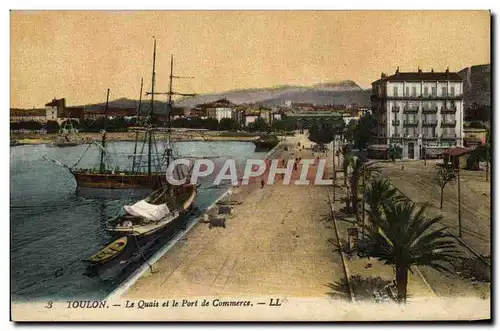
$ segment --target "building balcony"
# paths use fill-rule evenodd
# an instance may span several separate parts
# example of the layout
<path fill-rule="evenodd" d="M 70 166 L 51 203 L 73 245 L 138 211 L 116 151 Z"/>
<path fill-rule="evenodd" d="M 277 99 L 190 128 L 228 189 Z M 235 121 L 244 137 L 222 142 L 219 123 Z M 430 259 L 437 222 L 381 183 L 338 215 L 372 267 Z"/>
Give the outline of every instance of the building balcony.
<path fill-rule="evenodd" d="M 441 123 L 441 127 L 455 127 L 456 125 L 456 121 L 442 121 Z"/>
<path fill-rule="evenodd" d="M 437 124 L 437 120 L 425 120 L 422 122 L 422 126 L 436 126 Z"/>
<path fill-rule="evenodd" d="M 407 121 L 405 120 L 403 124 L 405 126 L 410 127 L 414 127 L 418 126 L 419 122 L 417 121 Z"/>
<path fill-rule="evenodd" d="M 398 120 L 392 120 L 392 125 L 399 126 L 400 125 L 400 121 Z"/>
<path fill-rule="evenodd" d="M 425 140 L 435 140 L 439 137 L 436 135 L 424 135 L 421 137 Z"/>
<path fill-rule="evenodd" d="M 391 136 L 391 138 L 399 138 L 402 136 L 398 133 L 393 133 Z"/>
<path fill-rule="evenodd" d="M 425 113 L 436 113 L 438 111 L 438 107 L 434 107 L 436 108 L 422 108 L 422 112 Z"/>
<path fill-rule="evenodd" d="M 419 111 L 419 107 L 415 107 L 411 108 L 409 107 L 405 107 L 403 111 L 405 113 L 418 113 Z"/>
<path fill-rule="evenodd" d="M 443 140 L 450 139 L 456 139 L 456 134 L 454 133 L 444 133 L 441 135 L 441 139 L 445 139 Z"/>
<path fill-rule="evenodd" d="M 427 95 L 398 95 L 379 97 L 377 97 L 383 99 L 398 100 L 460 100 L 464 97 L 463 96 L 462 94 L 456 95 L 434 95 L 431 94 Z"/>
<path fill-rule="evenodd" d="M 455 95 L 448 94 L 444 95 L 438 98 L 445 99 L 456 100 L 460 100 L 464 97 L 463 96 L 462 94 Z"/>
<path fill-rule="evenodd" d="M 400 107 L 392 107 L 391 111 L 392 109 L 392 112 L 399 112 L 400 111 Z"/>
<path fill-rule="evenodd" d="M 441 107 L 441 113 L 448 113 L 452 114 L 456 113 L 457 109 L 456 107 L 444 108 L 446 107 Z"/>

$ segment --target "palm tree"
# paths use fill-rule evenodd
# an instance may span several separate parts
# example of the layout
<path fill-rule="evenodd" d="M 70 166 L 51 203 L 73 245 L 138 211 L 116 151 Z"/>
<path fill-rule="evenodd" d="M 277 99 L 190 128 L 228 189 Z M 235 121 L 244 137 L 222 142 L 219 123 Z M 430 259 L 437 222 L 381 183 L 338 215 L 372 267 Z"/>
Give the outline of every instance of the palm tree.
<path fill-rule="evenodd" d="M 380 168 L 374 163 L 370 163 L 363 161 L 360 157 L 356 157 L 348 156 L 349 163 L 351 170 L 350 178 L 350 182 L 351 204 L 353 212 L 358 219 L 358 205 L 359 201 L 358 194 L 360 182 L 360 179 L 364 179 L 365 182 L 376 176 L 380 172 Z M 363 189 L 364 192 L 364 186 Z"/>
<path fill-rule="evenodd" d="M 382 205 L 389 203 L 396 203 L 401 201 L 406 198 L 400 195 L 399 196 L 397 189 L 391 185 L 389 181 L 385 179 L 375 178 L 367 185 L 365 193 L 365 200 L 368 207 L 367 214 L 372 226 L 379 226 L 380 220 L 382 216 Z"/>
<path fill-rule="evenodd" d="M 408 272 L 412 266 L 425 265 L 440 271 L 450 271 L 446 265 L 459 253 L 458 247 L 450 234 L 444 232 L 445 228 L 434 230 L 430 228 L 441 221 L 441 216 L 430 218 L 424 217 L 425 206 L 418 207 L 412 202 L 407 200 L 403 202 L 383 204 L 382 208 L 383 212 L 377 230 L 368 231 L 364 245 L 358 248 L 362 256 L 372 257 L 395 267 L 395 276 L 397 291 L 397 299 L 399 303 L 405 303 L 407 296 Z"/>

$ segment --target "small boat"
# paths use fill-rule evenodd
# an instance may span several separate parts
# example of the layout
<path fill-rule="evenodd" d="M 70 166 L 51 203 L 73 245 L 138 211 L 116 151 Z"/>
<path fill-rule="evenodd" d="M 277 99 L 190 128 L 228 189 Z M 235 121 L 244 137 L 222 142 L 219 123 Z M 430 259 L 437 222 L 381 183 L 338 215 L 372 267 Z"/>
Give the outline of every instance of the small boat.
<path fill-rule="evenodd" d="M 126 252 L 128 243 L 129 245 L 129 240 L 126 236 L 122 236 L 124 237 L 119 238 L 112 242 L 95 254 L 82 261 L 88 263 L 90 267 L 95 266 L 100 266 L 105 264 L 113 259 L 115 259 L 119 256 Z"/>

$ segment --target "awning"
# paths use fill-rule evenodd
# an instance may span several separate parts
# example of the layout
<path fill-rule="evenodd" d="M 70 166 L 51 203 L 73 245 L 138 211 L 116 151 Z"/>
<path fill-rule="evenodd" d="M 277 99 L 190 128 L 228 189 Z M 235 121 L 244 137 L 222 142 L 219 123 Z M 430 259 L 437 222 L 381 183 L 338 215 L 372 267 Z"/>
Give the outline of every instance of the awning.
<path fill-rule="evenodd" d="M 453 157 L 460 156 L 464 155 L 471 152 L 472 150 L 473 149 L 462 147 L 454 147 L 456 148 L 446 149 L 443 152 L 443 154 L 453 156 Z"/>

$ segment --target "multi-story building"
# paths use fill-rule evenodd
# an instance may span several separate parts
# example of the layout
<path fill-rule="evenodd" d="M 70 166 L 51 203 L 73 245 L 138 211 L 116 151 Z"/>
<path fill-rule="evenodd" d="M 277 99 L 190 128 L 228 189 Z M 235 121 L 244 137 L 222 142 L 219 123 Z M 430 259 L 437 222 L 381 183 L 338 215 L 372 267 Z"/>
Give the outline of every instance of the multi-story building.
<path fill-rule="evenodd" d="M 382 74 L 380 79 L 372 83 L 372 93 L 371 97 L 372 113 L 378 123 L 377 133 L 378 143 L 387 147 L 391 144 L 400 145 L 403 149 L 403 158 L 412 159 L 424 158 L 424 151 L 428 154 L 439 154 L 445 149 L 463 145 L 463 85 L 461 77 L 457 73 L 449 72 L 448 68 L 445 72 L 424 72 L 420 69 L 416 72 L 399 72 L 399 67 L 395 74 L 390 76 Z"/>
<path fill-rule="evenodd" d="M 65 98 L 59 99 L 53 98 L 53 100 L 45 105 L 46 113 L 46 120 L 49 121 L 56 121 L 64 111 L 66 107 L 65 104 Z"/>
<path fill-rule="evenodd" d="M 200 105 L 198 107 L 206 109 L 208 118 L 215 118 L 219 121 L 224 118 L 233 118 L 236 106 L 236 105 L 232 103 L 226 99 L 221 99 L 214 102 Z"/>
<path fill-rule="evenodd" d="M 44 109 L 27 109 L 29 110 L 11 108 L 10 111 L 10 122 L 37 121 L 35 122 L 45 123 L 47 122 L 46 115 L 46 110 Z"/>

